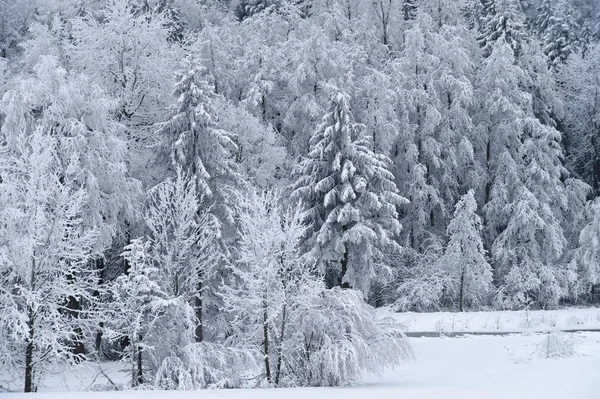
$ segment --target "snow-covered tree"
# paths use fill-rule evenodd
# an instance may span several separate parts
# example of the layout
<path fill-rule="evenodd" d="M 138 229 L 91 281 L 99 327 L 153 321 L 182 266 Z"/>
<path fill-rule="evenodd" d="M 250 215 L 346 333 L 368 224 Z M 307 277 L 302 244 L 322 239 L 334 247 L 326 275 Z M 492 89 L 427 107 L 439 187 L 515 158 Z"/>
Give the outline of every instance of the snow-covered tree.
<path fill-rule="evenodd" d="M 600 129 L 600 83 L 600 45 L 590 48 L 586 57 L 578 54 L 571 57 L 567 65 L 561 69 L 559 77 L 562 95 L 565 103 L 563 126 L 565 133 L 565 141 L 568 153 L 568 165 L 587 183 L 591 186 L 596 197 L 600 194 L 600 138 L 597 133 Z"/>
<path fill-rule="evenodd" d="M 97 277 L 89 261 L 93 257 L 97 231 L 83 228 L 83 214 L 87 200 L 85 188 L 74 188 L 73 181 L 79 178 L 81 171 L 77 153 L 72 153 L 66 169 L 61 166 L 57 149 L 59 141 L 39 126 L 30 135 L 25 131 L 16 132 L 11 138 L 12 146 L 7 146 L 5 140 L 0 157 L 0 282 L 0 289 L 2 300 L 0 330 L 8 334 L 7 351 L 2 353 L 2 364 L 9 366 L 8 372 L 19 370 L 24 373 L 24 392 L 34 392 L 44 372 L 52 363 L 79 360 L 79 356 L 73 354 L 73 344 L 83 333 L 95 328 L 97 322 L 86 310 L 78 309 L 75 317 L 70 317 L 68 303 L 72 300 L 94 302 L 95 298 L 91 294 L 97 283 Z"/>
<path fill-rule="evenodd" d="M 158 270 L 153 264 L 149 247 L 150 242 L 136 239 L 126 246 L 123 255 L 129 267 L 126 274 L 119 276 L 112 284 L 109 290 L 111 301 L 107 307 L 108 321 L 106 327 L 109 338 L 128 342 L 127 353 L 131 363 L 131 386 L 135 387 L 144 383 L 143 353 L 146 349 L 144 339 L 151 330 L 159 315 L 159 310 L 165 295 L 158 283 L 159 279 Z"/>
<path fill-rule="evenodd" d="M 543 50 L 549 60 L 550 65 L 555 66 L 559 64 L 564 63 L 571 53 L 578 51 L 578 41 L 577 34 L 578 28 L 575 20 L 570 10 L 571 7 L 566 0 L 559 1 L 553 14 L 548 18 L 548 24 L 543 31 L 542 42 L 543 40 Z"/>
<path fill-rule="evenodd" d="M 0 110 L 5 116 L 5 122 L 0 130 L 2 136 L 8 147 L 13 148 L 16 144 L 14 140 L 21 134 L 30 134 L 40 128 L 57 139 L 56 156 L 64 175 L 75 157 L 80 169 L 66 184 L 73 190 L 83 189 L 86 193 L 81 227 L 84 231 L 97 230 L 94 253 L 98 255 L 94 261 L 101 270 L 102 255 L 110 249 L 123 228 L 135 218 L 135 202 L 141 191 L 141 186 L 138 181 L 130 177 L 127 146 L 123 134 L 123 126 L 112 119 L 115 102 L 106 96 L 102 90 L 85 76 L 75 73 L 71 74 L 61 67 L 55 57 L 42 56 L 34 68 L 34 76 L 23 80 L 12 90 L 8 91 L 0 104 Z M 79 301 L 74 299 L 69 304 L 76 315 L 82 305 Z M 77 351 L 84 353 L 83 337 L 79 337 L 80 342 Z"/>
<path fill-rule="evenodd" d="M 418 0 L 402 0 L 402 14 L 405 21 L 411 20 L 415 19 L 417 14 L 418 8 Z"/>
<path fill-rule="evenodd" d="M 399 245 L 393 239 L 400 231 L 396 208 L 404 203 L 405 199 L 399 196 L 389 168 L 389 158 L 371 151 L 371 142 L 362 133 L 362 126 L 354 122 L 345 93 L 338 93 L 331 97 L 331 107 L 311 139 L 311 151 L 295 170 L 294 197 L 302 200 L 309 209 L 309 220 L 314 230 L 308 242 L 310 252 L 328 278 L 331 286 L 354 287 L 368 294 L 373 279 L 389 272 L 385 260 L 386 253 L 397 250 Z"/>
<path fill-rule="evenodd" d="M 596 199 L 588 204 L 586 209 L 587 223 L 581 231 L 579 238 L 578 246 L 574 253 L 574 258 L 577 266 L 578 280 L 576 295 L 585 295 L 589 293 L 590 287 L 600 282 L 600 200 Z"/>
<path fill-rule="evenodd" d="M 207 283 L 211 278 L 220 257 L 216 241 L 220 235 L 220 224 L 217 219 L 203 203 L 206 197 L 199 195 L 195 189 L 193 179 L 179 167 L 176 177 L 159 184 L 150 191 L 150 204 L 145 216 L 146 222 L 150 231 L 150 249 L 152 258 L 161 280 L 161 287 L 172 301 L 175 307 L 180 306 L 185 309 L 175 309 L 175 313 L 180 311 L 192 320 L 182 321 L 188 330 L 194 330 L 194 337 L 197 342 L 203 341 L 204 331 L 203 318 L 204 312 L 203 302 L 208 288 Z M 188 308 L 193 306 L 193 312 Z"/>
<path fill-rule="evenodd" d="M 231 134 L 219 128 L 215 120 L 215 112 L 213 108 L 213 91 L 210 87 L 206 77 L 202 75 L 202 71 L 189 59 L 185 59 L 181 70 L 178 74 L 178 80 L 174 87 L 173 95 L 177 101 L 171 108 L 168 120 L 158 125 L 160 134 L 170 153 L 173 166 L 181 168 L 193 181 L 193 188 L 198 195 L 204 195 L 219 207 L 224 207 L 224 189 L 229 185 L 236 184 L 239 179 L 237 167 L 234 157 L 238 149 Z M 213 209 L 222 216 L 227 216 L 227 209 Z"/>
<path fill-rule="evenodd" d="M 490 5 L 486 14 L 485 21 L 481 36 L 479 40 L 485 55 L 489 57 L 496 42 L 500 40 L 509 45 L 517 59 L 520 55 L 522 42 L 526 39 L 526 31 L 524 17 L 520 4 L 518 0 L 486 0 Z"/>
<path fill-rule="evenodd" d="M 128 0 L 110 0 L 103 11 L 101 21 L 90 14 L 70 20 L 72 41 L 68 51 L 70 63 L 80 71 L 84 70 L 110 95 L 120 101 L 116 110 L 119 119 L 130 125 L 141 126 L 158 122 L 163 116 L 168 104 L 168 93 L 172 86 L 172 73 L 178 57 L 178 48 L 168 41 L 170 31 L 164 14 L 148 13 L 138 13 L 134 4 Z"/>
<path fill-rule="evenodd" d="M 293 359 L 292 367 L 294 367 L 302 384 L 310 386 L 335 386 L 352 384 L 368 375 L 380 375 L 385 370 L 399 365 L 401 361 L 412 357 L 412 352 L 397 323 L 389 318 L 378 320 L 374 309 L 365 303 L 361 293 L 356 290 L 335 288 L 324 291 L 302 319 L 298 329 L 304 349 L 301 354 Z"/>
<path fill-rule="evenodd" d="M 456 205 L 454 216 L 448 227 L 448 244 L 440 261 L 442 267 L 448 270 L 453 285 L 447 288 L 458 302 L 460 311 L 464 310 L 466 305 L 473 307 L 483 304 L 492 287 L 492 269 L 487 260 L 481 236 L 482 227 L 480 217 L 476 214 L 477 206 L 473 189 L 466 193 Z"/>
<path fill-rule="evenodd" d="M 251 193 L 247 195 L 239 194 L 236 210 L 240 232 L 239 255 L 238 265 L 232 271 L 235 277 L 234 282 L 221 288 L 225 310 L 232 316 L 233 341 L 260 347 L 264 376 L 269 385 L 292 384 L 296 370 L 289 368 L 292 361 L 302 353 L 302 341 L 298 339 L 297 327 L 305 313 L 325 287 L 309 262 L 301 257 L 300 248 L 301 240 L 306 230 L 303 220 L 307 217 L 300 204 L 283 210 L 281 194 L 270 190 L 263 194 Z"/>

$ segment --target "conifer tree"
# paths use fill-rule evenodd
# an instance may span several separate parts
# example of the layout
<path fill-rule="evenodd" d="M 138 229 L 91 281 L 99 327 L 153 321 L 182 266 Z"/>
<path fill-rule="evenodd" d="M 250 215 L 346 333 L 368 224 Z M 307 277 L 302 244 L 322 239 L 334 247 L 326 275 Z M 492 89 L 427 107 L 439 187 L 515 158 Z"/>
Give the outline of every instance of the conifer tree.
<path fill-rule="evenodd" d="M 452 292 L 455 300 L 457 296 L 460 311 L 465 310 L 465 306 L 473 307 L 484 303 L 486 295 L 492 290 L 492 269 L 486 258 L 481 235 L 482 229 L 481 220 L 477 213 L 477 205 L 473 190 L 469 190 L 456 205 L 454 217 L 449 224 L 447 232 L 449 241 L 444 254 L 440 261 L 441 267 L 447 269 L 452 283 L 447 289 Z"/>
<path fill-rule="evenodd" d="M 488 12 L 485 19 L 485 23 L 479 41 L 483 49 L 485 56 L 489 56 L 496 42 L 501 40 L 510 46 L 517 60 L 520 55 L 522 42 L 526 39 L 525 23 L 523 14 L 518 0 L 489 0 Z"/>
<path fill-rule="evenodd" d="M 309 154 L 293 172 L 297 179 L 293 186 L 293 196 L 303 201 L 309 208 L 309 219 L 314 231 L 307 243 L 309 248 L 314 246 L 311 254 L 326 275 L 330 286 L 354 287 L 368 294 L 372 280 L 388 272 L 384 259 L 386 252 L 399 249 L 393 238 L 400 232 L 401 227 L 397 219 L 396 206 L 402 205 L 405 200 L 399 196 L 389 168 L 389 159 L 372 151 L 370 141 L 362 135 L 362 126 L 354 122 L 349 106 L 347 94 L 338 93 L 332 96 L 330 109 L 311 138 Z"/>

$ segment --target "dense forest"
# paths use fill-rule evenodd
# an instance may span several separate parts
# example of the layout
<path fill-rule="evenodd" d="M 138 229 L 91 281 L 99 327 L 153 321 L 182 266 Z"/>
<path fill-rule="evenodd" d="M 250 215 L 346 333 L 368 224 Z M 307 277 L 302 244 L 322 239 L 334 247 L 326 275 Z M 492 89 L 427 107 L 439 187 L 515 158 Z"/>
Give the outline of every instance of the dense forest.
<path fill-rule="evenodd" d="M 25 391 L 35 391 L 43 372 L 58 363 L 125 358 L 131 363 L 131 384 L 170 389 L 241 386 L 245 384 L 280 386 L 342 385 L 411 355 L 397 324 L 377 318 L 374 307 L 389 306 L 398 311 L 552 308 L 597 302 L 600 279 L 600 1 L 583 0 L 0 0 L 0 368 L 23 380 Z"/>

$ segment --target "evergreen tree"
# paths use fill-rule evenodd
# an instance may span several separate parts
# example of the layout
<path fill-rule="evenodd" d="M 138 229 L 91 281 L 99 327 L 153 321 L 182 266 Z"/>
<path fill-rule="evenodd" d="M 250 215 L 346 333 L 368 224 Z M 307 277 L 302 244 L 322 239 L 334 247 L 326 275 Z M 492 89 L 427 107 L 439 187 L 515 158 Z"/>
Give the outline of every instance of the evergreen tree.
<path fill-rule="evenodd" d="M 479 41 L 486 57 L 490 55 L 496 42 L 501 40 L 510 46 L 517 60 L 520 55 L 522 43 L 526 38 L 525 23 L 523 14 L 518 0 L 488 0 L 490 5 L 486 8 L 489 10 L 486 16 L 485 25 L 480 36 Z"/>
<path fill-rule="evenodd" d="M 477 214 L 477 205 L 473 190 L 469 190 L 456 205 L 453 219 L 449 224 L 447 233 L 449 241 L 443 256 L 440 260 L 442 267 L 447 269 L 452 283 L 448 288 L 455 300 L 457 296 L 460 311 L 464 310 L 466 305 L 473 307 L 483 304 L 492 287 L 492 269 L 486 258 L 481 235 L 482 227 L 480 218 Z"/>
<path fill-rule="evenodd" d="M 193 181 L 194 189 L 199 196 L 203 195 L 222 209 L 214 209 L 221 216 L 223 221 L 227 220 L 228 211 L 224 206 L 225 188 L 238 182 L 240 177 L 233 156 L 239 150 L 232 135 L 218 127 L 214 118 L 213 100 L 214 94 L 206 78 L 191 60 L 185 59 L 172 94 L 176 101 L 171 107 L 168 121 L 159 124 L 159 133 L 163 136 L 171 155 L 172 164 L 176 167 L 181 167 L 184 172 L 188 174 Z"/>
<path fill-rule="evenodd" d="M 543 50 L 549 60 L 550 65 L 555 66 L 564 63 L 571 53 L 578 51 L 578 41 L 576 33 L 579 30 L 568 5 L 565 0 L 561 0 L 556 8 L 555 14 L 550 17 L 547 25 L 543 32 Z"/>
<path fill-rule="evenodd" d="M 417 15 L 418 5 L 418 0 L 403 0 L 402 3 L 402 11 L 403 17 L 405 21 L 413 20 L 415 19 Z"/>
<path fill-rule="evenodd" d="M 330 111 L 323 117 L 323 121 L 311 138 L 310 152 L 294 171 L 297 181 L 293 184 L 294 196 L 309 206 L 309 219 L 314 230 L 306 245 L 313 250 L 311 254 L 326 275 L 330 286 L 354 287 L 368 293 L 373 279 L 388 273 L 384 255 L 399 248 L 393 239 L 401 230 L 397 218 L 396 206 L 402 205 L 405 200 L 398 195 L 389 166 L 389 159 L 372 151 L 370 141 L 362 135 L 362 126 L 354 122 L 349 108 L 347 95 L 338 93 L 332 96 Z"/>
<path fill-rule="evenodd" d="M 600 282 L 600 199 L 596 199 L 588 204 L 586 208 L 586 219 L 587 223 L 581 231 L 579 237 L 577 249 L 574 252 L 574 258 L 578 275 L 578 281 L 575 294 L 576 296 L 589 294 L 591 287 Z"/>

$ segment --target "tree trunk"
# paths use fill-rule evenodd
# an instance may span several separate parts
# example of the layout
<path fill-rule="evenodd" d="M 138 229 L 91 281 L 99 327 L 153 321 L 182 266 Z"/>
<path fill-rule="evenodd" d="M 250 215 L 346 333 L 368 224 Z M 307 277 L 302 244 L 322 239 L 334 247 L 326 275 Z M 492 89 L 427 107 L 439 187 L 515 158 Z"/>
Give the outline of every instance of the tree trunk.
<path fill-rule="evenodd" d="M 31 392 L 35 392 L 35 388 L 33 382 L 33 363 L 34 341 L 34 318 L 33 309 L 30 307 L 28 307 L 28 342 L 26 347 L 25 356 L 25 371 L 24 392 L 27 393 Z"/>
<path fill-rule="evenodd" d="M 197 295 L 195 299 L 195 311 L 197 323 L 195 330 L 195 342 L 203 342 L 203 310 L 202 287 L 202 282 L 198 282 L 198 291 Z"/>
<path fill-rule="evenodd" d="M 268 317 L 267 302 L 266 297 L 263 300 L 263 339 L 264 345 L 263 350 L 264 354 L 265 370 L 267 380 L 270 385 L 271 382 L 271 375 L 269 353 L 269 347 L 268 324 Z"/>
<path fill-rule="evenodd" d="M 341 272 L 339 282 L 339 286 L 343 289 L 347 289 L 351 288 L 349 282 L 347 281 L 344 282 L 344 276 L 345 278 L 347 272 L 348 256 L 347 251 L 345 251 L 343 257 L 341 261 Z"/>
<path fill-rule="evenodd" d="M 460 287 L 460 291 L 459 306 L 460 312 L 463 312 L 464 310 L 464 298 L 465 274 L 465 270 L 463 269 L 461 276 Z"/>
<path fill-rule="evenodd" d="M 142 336 L 140 333 L 134 345 L 135 371 L 132 382 L 134 387 L 143 384 L 143 369 L 142 348 L 141 346 Z"/>
<path fill-rule="evenodd" d="M 282 310 L 282 321 L 280 334 L 278 346 L 278 355 L 276 372 L 275 379 L 275 385 L 278 386 L 279 384 L 282 366 L 283 352 L 283 343 L 285 331 L 286 323 L 286 318 L 287 306 L 285 303 Z"/>

